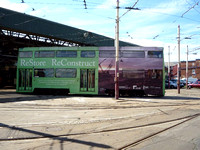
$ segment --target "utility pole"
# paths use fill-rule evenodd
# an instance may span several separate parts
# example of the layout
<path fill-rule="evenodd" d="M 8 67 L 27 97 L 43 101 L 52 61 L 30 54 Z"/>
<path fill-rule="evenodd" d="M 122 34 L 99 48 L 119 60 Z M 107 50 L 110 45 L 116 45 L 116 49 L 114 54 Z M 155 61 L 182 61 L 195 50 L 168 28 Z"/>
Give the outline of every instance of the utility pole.
<path fill-rule="evenodd" d="M 116 37 L 115 35 L 116 39 L 115 45 L 116 51 L 115 66 L 115 99 L 119 99 L 119 0 L 117 0 L 117 4 L 116 11 L 117 9 L 116 22 L 116 29 L 115 33 L 116 31 Z"/>
<path fill-rule="evenodd" d="M 180 94 L 180 69 L 181 71 L 180 66 L 180 25 L 178 25 L 178 38 L 177 36 L 178 44 L 178 62 L 177 73 L 178 79 L 177 84 L 178 94 Z"/>
<path fill-rule="evenodd" d="M 170 88 L 170 76 L 171 78 L 170 71 L 170 46 L 168 46 L 168 88 Z"/>
<path fill-rule="evenodd" d="M 188 89 L 188 55 L 189 51 L 188 48 L 188 44 L 187 46 L 187 50 L 186 54 L 187 54 L 186 67 L 186 89 Z"/>

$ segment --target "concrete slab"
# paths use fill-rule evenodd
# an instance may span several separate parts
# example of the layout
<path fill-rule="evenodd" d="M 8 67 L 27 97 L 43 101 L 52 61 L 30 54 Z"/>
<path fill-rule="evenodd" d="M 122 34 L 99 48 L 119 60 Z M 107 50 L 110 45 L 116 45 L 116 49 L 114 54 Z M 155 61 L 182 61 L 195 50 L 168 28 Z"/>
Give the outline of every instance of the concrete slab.
<path fill-rule="evenodd" d="M 176 94 L 178 90 L 168 90 L 165 97 L 122 97 L 118 100 L 113 99 L 112 97 L 70 96 L 37 95 L 25 94 L 18 94 L 13 91 L 0 91 L 0 141 L 0 149 L 6 150 L 19 149 L 33 149 L 37 150 L 56 149 L 118 149 L 135 142 L 136 144 L 132 145 L 130 149 L 158 150 L 163 149 L 187 150 L 194 149 L 198 150 L 200 146 L 200 132 L 199 128 L 200 120 L 197 116 L 193 119 L 186 122 L 182 122 L 188 119 L 193 115 L 200 113 L 200 94 L 199 89 L 192 89 L 190 90 L 182 90 L 180 94 Z M 170 129 L 165 131 L 168 127 Z M 145 140 L 141 139 L 148 138 Z"/>

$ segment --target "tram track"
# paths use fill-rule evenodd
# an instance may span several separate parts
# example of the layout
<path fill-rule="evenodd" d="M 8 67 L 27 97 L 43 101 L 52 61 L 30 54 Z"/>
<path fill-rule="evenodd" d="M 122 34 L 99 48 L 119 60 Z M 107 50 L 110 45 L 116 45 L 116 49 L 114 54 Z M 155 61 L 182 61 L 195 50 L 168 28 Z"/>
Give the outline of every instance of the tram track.
<path fill-rule="evenodd" d="M 165 129 L 159 131 L 146 136 L 133 142 L 123 146 L 117 149 L 120 150 L 126 150 L 135 146 L 153 137 L 162 133 L 171 129 L 187 122 L 191 120 L 200 116 L 200 113 L 193 115 L 187 118 L 185 118 L 186 120 L 181 121 L 181 122 L 166 128 L 163 128 Z"/>
<path fill-rule="evenodd" d="M 85 132 L 73 133 L 56 135 L 45 133 L 40 132 L 38 131 L 34 131 L 20 127 L 12 126 L 1 124 L 0 124 L 2 128 L 7 128 L 12 130 L 12 132 L 20 132 L 18 131 L 34 134 L 37 136 L 30 136 L 30 135 L 26 137 L 14 137 L 0 138 L 0 141 L 11 141 L 28 140 L 43 139 L 52 138 L 56 140 L 56 139 L 69 137 L 74 136 L 86 135 L 97 134 L 112 132 L 113 132 L 136 129 L 141 128 L 149 127 L 157 125 L 163 125 L 161 124 L 171 123 L 179 121 L 182 121 L 159 131 L 151 134 L 138 140 L 131 143 L 120 148 L 118 149 L 125 149 L 138 144 L 152 137 L 170 129 L 182 124 L 195 118 L 200 116 L 200 113 L 196 113 L 196 114 L 186 116 L 178 118 L 161 121 L 154 122 L 150 123 L 133 126 L 124 127 L 118 128 L 105 129 L 94 131 Z"/>
<path fill-rule="evenodd" d="M 169 104 L 164 104 L 162 103 L 158 105 L 131 105 L 131 106 L 129 105 L 125 106 L 127 105 L 120 106 L 122 105 L 108 106 L 91 106 L 83 105 L 64 105 L 60 106 L 56 105 L 29 105 L 11 106 L 0 106 L 0 110 L 1 109 L 5 111 L 22 111 L 20 110 L 27 111 L 34 110 L 39 111 L 37 110 L 45 111 L 49 111 L 49 109 L 54 110 L 60 110 L 64 111 L 73 110 L 89 110 L 106 109 L 120 109 L 137 108 L 147 108 L 164 107 L 170 107 L 191 106 L 195 106 L 200 105 L 200 103 L 196 103 L 192 104 L 187 103 Z M 9 110 L 6 110 L 7 109 Z"/>
<path fill-rule="evenodd" d="M 190 121 L 200 116 L 199 110 L 200 100 L 174 100 L 176 99 L 169 100 L 143 99 L 121 99 L 120 101 L 105 103 L 93 103 L 92 101 L 78 102 L 73 103 L 72 101 L 55 100 L 51 101 L 28 101 L 13 103 L 1 103 L 0 108 L 4 115 L 5 115 L 12 120 L 9 121 L 5 119 L 1 121 L 6 124 L 0 124 L 0 142 L 2 142 L 2 146 L 8 146 L 11 148 L 17 145 L 19 149 L 23 145 L 25 149 L 45 149 L 68 147 L 78 146 L 81 144 L 86 147 L 92 147 L 98 145 L 97 147 L 110 146 L 114 149 L 130 149 L 139 146 L 154 137 L 165 132 L 167 133 L 172 131 L 167 131 L 179 126 Z M 25 118 L 16 118 L 22 116 L 23 117 L 23 113 Z M 28 118 L 33 114 L 33 118 Z M 50 116 L 49 118 L 45 118 L 45 116 Z M 33 143 L 32 146 L 28 144 Z"/>

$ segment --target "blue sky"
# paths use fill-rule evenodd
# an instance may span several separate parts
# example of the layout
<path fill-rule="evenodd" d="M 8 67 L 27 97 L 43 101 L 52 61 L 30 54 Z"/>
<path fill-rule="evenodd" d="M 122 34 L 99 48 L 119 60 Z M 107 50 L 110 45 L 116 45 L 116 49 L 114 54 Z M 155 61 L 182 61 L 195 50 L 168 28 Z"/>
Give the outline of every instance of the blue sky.
<path fill-rule="evenodd" d="M 166 63 L 168 60 L 168 46 L 170 46 L 171 54 L 170 61 L 177 61 L 177 30 L 179 24 L 181 28 L 181 61 L 186 60 L 186 47 L 189 46 L 189 59 L 191 60 L 200 59 L 200 50 L 195 50 L 195 48 L 200 48 L 200 4 L 199 0 L 154 0 L 150 1 L 146 0 L 119 0 L 120 4 L 120 24 L 120 40 L 129 42 L 143 46 L 153 46 L 164 47 L 165 59 Z M 6 8 L 42 18 L 93 32 L 113 38 L 115 37 L 116 0 L 85 0 L 87 9 L 85 9 L 84 0 L 58 0 L 60 1 L 52 0 L 25 0 L 22 4 L 22 0 L 0 0 L 0 6 Z M 132 10 L 123 16 L 122 15 L 128 10 L 124 8 L 133 6 L 137 2 L 134 8 L 138 8 L 141 10 Z M 183 39 L 186 37 L 190 37 L 192 39 Z M 197 52 L 197 55 L 192 54 Z"/>

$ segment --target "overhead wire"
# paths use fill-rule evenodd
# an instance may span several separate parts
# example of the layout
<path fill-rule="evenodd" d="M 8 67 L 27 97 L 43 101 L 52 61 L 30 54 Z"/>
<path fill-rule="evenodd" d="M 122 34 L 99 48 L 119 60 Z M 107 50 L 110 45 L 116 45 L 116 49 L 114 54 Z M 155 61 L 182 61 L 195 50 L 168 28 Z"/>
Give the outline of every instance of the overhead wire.
<path fill-rule="evenodd" d="M 191 10 L 191 9 L 195 9 L 196 8 L 193 8 L 199 4 L 199 0 L 198 2 L 195 2 L 195 4 L 191 6 L 188 10 L 184 12 L 181 16 L 172 14 L 165 13 L 157 11 L 158 12 L 152 11 L 148 11 L 151 13 L 153 13 L 165 15 L 170 16 L 178 18 L 177 19 L 171 23 L 175 23 L 178 19 L 184 19 L 189 20 L 194 22 L 198 22 L 199 24 L 200 20 L 198 20 L 191 18 L 183 16 Z M 155 39 L 159 37 L 160 39 L 160 34 L 158 34 L 151 39 Z M 142 9 L 141 11 L 146 11 Z M 165 30 L 161 31 L 164 32 L 165 32 Z M 139 8 L 143 8 L 145 7 L 141 7 Z"/>
<path fill-rule="evenodd" d="M 120 19 L 124 16 L 130 11 L 133 9 L 134 9 L 134 8 L 138 2 L 140 0 L 137 0 L 132 7 L 128 7 L 130 8 L 123 14 L 118 18 Z M 137 10 L 139 10 L 138 8 Z"/>
<path fill-rule="evenodd" d="M 200 11 L 195 8 L 193 8 L 196 12 L 200 14 Z M 187 3 L 191 6 L 193 5 L 191 4 L 186 0 Z M 199 3 L 195 6 L 199 6 L 200 8 Z M 196 1 L 193 2 L 198 3 Z"/>
<path fill-rule="evenodd" d="M 189 51 L 189 52 L 193 52 L 200 51 L 200 46 L 199 47 L 193 48 L 194 49 Z"/>
<path fill-rule="evenodd" d="M 178 19 L 182 19 L 182 18 L 192 21 L 196 22 L 200 22 L 200 20 L 196 20 L 186 17 L 183 16 L 190 11 L 192 8 L 193 10 L 195 6 L 199 4 L 199 0 L 198 2 L 194 2 L 196 3 L 186 11 L 180 16 L 171 14 L 164 13 L 160 13 L 160 14 L 172 16 L 179 18 L 174 21 L 171 23 L 175 23 Z M 156 36 L 153 38 L 154 40 L 155 38 L 156 37 L 156 38 L 159 36 Z M 154 13 L 154 12 L 153 11 L 153 13 Z"/>
<path fill-rule="evenodd" d="M 44 5 L 70 5 L 68 6 L 73 5 L 75 6 L 80 5 L 80 6 L 83 5 L 84 2 L 84 6 L 86 4 L 86 5 L 91 4 L 89 5 L 96 6 L 97 4 L 101 4 L 99 3 L 89 2 L 87 1 L 87 4 L 86 1 L 87 0 L 82 0 L 80 1 L 74 1 L 77 3 L 73 3 L 69 2 L 71 3 L 67 2 L 31 2 L 27 1 L 23 3 L 31 4 Z"/>
<path fill-rule="evenodd" d="M 192 6 L 181 15 L 181 16 L 172 22 L 175 23 L 178 19 L 183 18 L 193 21 L 200 22 L 200 21 L 199 21 L 189 18 L 183 16 L 191 10 L 195 8 L 195 6 L 198 6 L 199 2 L 200 1 L 196 2 L 194 2 L 196 3 Z M 187 2 L 190 6 L 192 4 L 190 4 Z M 186 0 L 186 1 L 187 1 L 188 0 Z"/>
<path fill-rule="evenodd" d="M 194 9 L 195 6 L 199 6 L 199 0 L 197 3 L 196 0 L 194 5 L 193 5 L 186 11 L 180 16 L 172 14 L 162 13 L 164 12 L 150 12 L 153 13 L 158 13 L 164 15 L 173 16 L 179 18 L 174 21 L 171 23 L 175 23 L 178 19 L 182 19 L 182 18 L 192 21 L 196 22 L 200 22 L 199 20 L 192 19 L 187 17 L 185 17 L 185 13 L 186 15 L 190 10 Z M 79 2 L 74 4 L 70 3 L 60 3 L 56 2 L 52 3 L 48 2 L 50 3 L 42 2 L 26 2 L 26 0 L 25 1 L 25 3 L 30 3 L 34 4 L 32 3 L 39 4 L 51 4 L 56 5 L 54 4 L 61 5 L 83 5 L 83 2 L 85 1 L 86 2 L 85 0 L 72 0 L 72 1 L 77 2 Z M 90 6 L 94 6 L 98 4 L 102 4 L 100 3 L 92 2 L 87 0 L 87 6 L 89 4 Z M 136 1 L 132 7 L 128 7 L 130 8 L 134 8 L 138 2 L 140 0 L 136 0 Z M 127 13 L 132 10 L 130 9 L 128 9 L 120 18 L 127 14 Z M 152 38 L 155 39 L 161 36 L 159 35 L 161 34 L 158 34 Z M 102 16 L 100 17 L 104 17 L 108 19 L 114 19 L 114 18 Z M 92 7 L 88 7 L 88 9 L 92 9 Z M 85 12 L 87 13 L 91 15 L 91 13 Z M 122 10 L 123 8 L 123 7 L 120 7 Z M 126 8 L 125 6 L 124 9 L 127 9 Z"/>
<path fill-rule="evenodd" d="M 192 9 L 197 5 L 199 4 L 199 1 L 196 3 L 186 11 L 180 16 L 182 17 Z"/>

